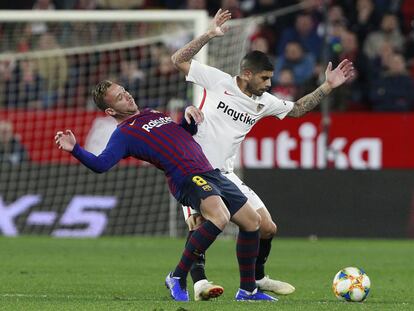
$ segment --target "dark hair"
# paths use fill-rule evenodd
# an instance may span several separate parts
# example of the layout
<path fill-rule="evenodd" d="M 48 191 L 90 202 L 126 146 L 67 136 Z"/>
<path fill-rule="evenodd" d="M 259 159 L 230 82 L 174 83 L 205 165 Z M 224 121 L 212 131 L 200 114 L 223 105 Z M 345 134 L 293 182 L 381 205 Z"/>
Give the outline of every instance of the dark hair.
<path fill-rule="evenodd" d="M 94 88 L 92 92 L 93 99 L 96 105 L 100 110 L 105 111 L 105 109 L 109 108 L 108 104 L 104 101 L 104 98 L 106 94 L 107 89 L 114 83 L 108 80 L 104 80 L 100 82 L 94 87 Z"/>
<path fill-rule="evenodd" d="M 264 53 L 260 51 L 256 50 L 250 52 L 244 56 L 240 63 L 240 73 L 244 70 L 249 70 L 253 72 L 253 73 L 257 73 L 263 71 L 274 71 L 274 67 L 268 56 Z"/>

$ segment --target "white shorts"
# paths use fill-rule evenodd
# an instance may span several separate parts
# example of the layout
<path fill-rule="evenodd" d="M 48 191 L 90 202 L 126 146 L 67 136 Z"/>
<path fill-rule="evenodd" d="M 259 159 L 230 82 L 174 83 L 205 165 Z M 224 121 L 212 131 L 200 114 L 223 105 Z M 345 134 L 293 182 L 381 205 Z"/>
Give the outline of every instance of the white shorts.
<path fill-rule="evenodd" d="M 256 210 L 265 207 L 264 203 L 263 202 L 257 194 L 250 188 L 234 173 L 222 173 L 223 175 L 233 182 L 248 199 L 248 201 L 252 207 Z M 191 215 L 198 214 L 197 210 L 190 208 L 192 207 L 182 205 L 184 218 L 186 222 L 187 220 Z"/>

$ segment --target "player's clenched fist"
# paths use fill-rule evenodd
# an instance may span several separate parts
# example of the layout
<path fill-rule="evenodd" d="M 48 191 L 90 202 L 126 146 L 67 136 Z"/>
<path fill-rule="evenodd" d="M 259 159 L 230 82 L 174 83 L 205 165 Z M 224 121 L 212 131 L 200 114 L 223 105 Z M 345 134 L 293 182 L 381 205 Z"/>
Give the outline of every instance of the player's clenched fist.
<path fill-rule="evenodd" d="M 59 149 L 66 150 L 64 151 L 70 152 L 72 151 L 76 143 L 76 139 L 74 135 L 71 130 L 66 130 L 66 132 L 58 131 L 55 136 L 55 142 Z"/>

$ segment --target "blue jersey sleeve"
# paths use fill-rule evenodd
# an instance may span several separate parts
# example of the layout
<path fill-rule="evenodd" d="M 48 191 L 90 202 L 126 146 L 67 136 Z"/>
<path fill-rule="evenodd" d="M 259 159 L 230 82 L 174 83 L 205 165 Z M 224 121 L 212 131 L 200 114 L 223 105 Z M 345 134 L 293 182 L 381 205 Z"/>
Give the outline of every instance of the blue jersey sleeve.
<path fill-rule="evenodd" d="M 179 125 L 185 130 L 191 134 L 189 135 L 195 136 L 193 135 L 197 134 L 198 128 L 197 124 L 196 124 L 194 119 L 193 118 L 189 118 L 191 119 L 191 123 L 189 125 L 185 119 L 184 117 Z"/>
<path fill-rule="evenodd" d="M 76 158 L 84 165 L 93 171 L 97 173 L 102 173 L 107 171 L 120 161 L 120 160 L 128 155 L 127 150 L 127 142 L 125 136 L 119 130 L 115 130 L 110 139 L 105 149 L 99 156 L 95 156 L 95 155 L 87 151 L 81 147 L 77 143 L 71 153 Z"/>

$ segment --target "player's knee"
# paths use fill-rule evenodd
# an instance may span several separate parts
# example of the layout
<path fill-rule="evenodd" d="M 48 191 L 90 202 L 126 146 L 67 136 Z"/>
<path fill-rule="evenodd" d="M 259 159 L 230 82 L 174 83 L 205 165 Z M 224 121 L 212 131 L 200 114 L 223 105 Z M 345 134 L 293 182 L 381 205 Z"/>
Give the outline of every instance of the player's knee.
<path fill-rule="evenodd" d="M 217 213 L 209 216 L 208 219 L 209 220 L 215 224 L 216 226 L 222 230 L 226 227 L 230 220 L 230 215 L 223 212 L 224 213 Z"/>
<path fill-rule="evenodd" d="M 218 213 L 217 218 L 218 221 L 222 224 L 223 228 L 230 222 L 230 215 L 229 211 L 225 208 L 221 208 L 220 213 Z"/>
<path fill-rule="evenodd" d="M 224 203 L 219 198 L 210 197 L 203 201 L 202 207 L 203 217 L 208 220 L 214 223 L 218 228 L 223 229 L 229 223 L 230 219 L 230 214 Z"/>
<path fill-rule="evenodd" d="M 277 231 L 277 226 L 272 220 L 268 221 L 263 219 L 262 220 L 260 227 L 260 234 L 261 238 L 266 239 L 272 238 L 276 233 Z"/>
<path fill-rule="evenodd" d="M 254 217 L 250 217 L 248 227 L 249 225 L 249 231 L 251 231 L 255 230 L 260 229 L 261 220 L 262 220 L 261 216 L 257 213 L 254 213 Z"/>

